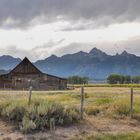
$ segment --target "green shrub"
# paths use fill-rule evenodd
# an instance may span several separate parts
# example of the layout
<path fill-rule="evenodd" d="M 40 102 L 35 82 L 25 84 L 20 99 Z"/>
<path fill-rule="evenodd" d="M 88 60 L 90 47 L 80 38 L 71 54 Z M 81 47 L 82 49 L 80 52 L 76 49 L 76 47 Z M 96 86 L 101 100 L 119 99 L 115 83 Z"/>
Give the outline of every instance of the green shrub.
<path fill-rule="evenodd" d="M 0 117 L 2 115 L 3 109 L 4 109 L 11 103 L 7 102 L 0 102 Z"/>
<path fill-rule="evenodd" d="M 80 119 L 80 114 L 79 109 L 75 108 L 77 107 L 71 106 L 66 108 L 65 107 L 64 114 L 64 119 L 63 120 L 64 124 L 70 124 L 74 122 L 78 122 Z"/>
<path fill-rule="evenodd" d="M 26 117 L 23 117 L 22 123 L 20 127 L 21 131 L 25 133 L 31 132 L 31 131 L 36 129 L 36 125 L 33 121 Z"/>
<path fill-rule="evenodd" d="M 33 100 L 31 105 L 29 107 L 26 103 L 14 102 L 10 102 L 7 104 L 0 104 L 1 114 L 1 116 L 8 118 L 9 120 L 13 120 L 14 122 L 18 122 L 22 132 L 26 133 L 30 132 L 34 130 L 42 130 L 46 129 L 50 127 L 50 119 L 53 118 L 54 118 L 56 126 L 57 125 L 65 125 L 73 123 L 73 122 L 77 122 L 80 118 L 80 114 L 78 109 L 74 107 L 65 107 L 58 103 L 53 101 L 40 100 L 40 102 L 36 101 Z"/>
<path fill-rule="evenodd" d="M 1 110 L 1 115 L 6 117 L 11 120 L 18 121 L 16 122 L 21 121 L 22 121 L 22 119 L 25 113 L 25 108 L 24 107 L 14 103 L 12 103 L 10 104 L 5 106 L 5 108 L 3 108 L 2 112 Z"/>

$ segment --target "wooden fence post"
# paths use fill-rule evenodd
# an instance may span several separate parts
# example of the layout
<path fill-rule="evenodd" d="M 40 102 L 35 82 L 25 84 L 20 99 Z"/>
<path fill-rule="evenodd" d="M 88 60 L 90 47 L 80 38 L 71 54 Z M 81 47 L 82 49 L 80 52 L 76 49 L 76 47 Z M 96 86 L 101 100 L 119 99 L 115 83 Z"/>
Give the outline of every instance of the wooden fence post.
<path fill-rule="evenodd" d="M 72 84 L 72 88 L 74 91 L 74 84 Z"/>
<path fill-rule="evenodd" d="M 81 111 L 80 109 L 81 113 L 80 111 L 81 115 L 81 119 L 83 119 L 84 107 L 84 87 L 81 87 Z"/>
<path fill-rule="evenodd" d="M 30 86 L 29 90 L 29 94 L 28 105 L 32 104 L 31 103 L 32 91 L 32 86 Z"/>
<path fill-rule="evenodd" d="M 133 115 L 133 88 L 131 88 L 130 103 L 130 116 L 132 119 Z"/>
<path fill-rule="evenodd" d="M 55 120 L 56 119 L 52 118 L 50 120 L 50 129 L 52 140 L 55 140 Z"/>
<path fill-rule="evenodd" d="M 4 91 L 5 89 L 5 83 L 4 85 Z"/>

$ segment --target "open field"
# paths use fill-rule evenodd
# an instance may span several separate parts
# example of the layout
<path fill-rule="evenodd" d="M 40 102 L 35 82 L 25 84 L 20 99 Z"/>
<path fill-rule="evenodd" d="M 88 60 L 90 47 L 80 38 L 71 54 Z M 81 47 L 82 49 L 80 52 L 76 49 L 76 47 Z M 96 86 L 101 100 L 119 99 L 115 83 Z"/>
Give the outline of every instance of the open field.
<path fill-rule="evenodd" d="M 74 90 L 62 91 L 33 91 L 32 96 L 32 101 L 30 106 L 28 106 L 28 91 L 0 91 L 0 113 L 1 117 L 0 124 L 0 138 L 10 137 L 14 139 L 19 138 L 27 139 L 29 137 L 36 137 L 36 140 L 41 139 L 49 138 L 50 136 L 49 127 L 44 126 L 43 123 L 46 123 L 47 126 L 49 122 L 45 122 L 41 118 L 48 114 L 52 117 L 59 115 L 59 122 L 57 118 L 57 123 L 55 135 L 56 135 L 57 139 L 63 140 L 75 140 L 79 139 L 84 140 L 101 139 L 105 140 L 105 139 L 109 140 L 113 139 L 120 140 L 140 139 L 140 134 L 139 136 L 140 128 L 140 88 L 134 88 L 134 108 L 133 119 L 130 119 L 130 87 L 85 87 L 84 116 L 84 120 L 80 120 L 80 88 L 75 88 Z M 26 130 L 30 130 L 30 126 L 35 134 L 23 134 L 20 132 L 26 132 Z M 34 123 L 36 124 L 34 117 L 40 117 L 37 119 L 41 121 L 37 124 L 40 125 L 35 128 Z M 40 131 L 36 131 L 37 127 L 39 130 Z"/>
<path fill-rule="evenodd" d="M 140 88 L 140 84 L 109 84 L 105 83 L 107 84 L 85 84 L 82 86 L 86 87 L 127 87 Z M 69 85 L 71 88 L 73 86 L 77 88 L 80 87 L 81 87 L 81 85 Z"/>

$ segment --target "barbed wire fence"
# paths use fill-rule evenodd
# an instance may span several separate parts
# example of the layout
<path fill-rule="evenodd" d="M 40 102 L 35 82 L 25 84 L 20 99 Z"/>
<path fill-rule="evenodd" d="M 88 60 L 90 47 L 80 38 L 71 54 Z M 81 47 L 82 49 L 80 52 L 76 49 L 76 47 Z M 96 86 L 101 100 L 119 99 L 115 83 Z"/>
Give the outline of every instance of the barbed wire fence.
<path fill-rule="evenodd" d="M 92 99 L 88 100 L 85 98 L 86 94 L 86 91 L 83 86 L 80 88 L 80 98 L 81 96 L 80 101 L 81 99 L 80 105 L 80 109 L 81 119 L 83 119 L 84 115 L 84 108 L 87 104 L 91 104 L 92 103 L 93 104 L 96 99 L 98 98 L 102 99 L 100 98 L 105 99 L 107 98 L 107 99 L 110 97 L 106 96 L 108 97 L 104 96 L 99 96 L 95 98 L 93 97 Z M 130 107 L 130 111 L 129 112 L 131 120 L 133 117 L 133 112 L 134 108 L 133 110 L 134 102 L 134 89 L 132 88 L 130 88 L 130 93 L 129 91 L 128 96 L 130 96 L 130 103 L 129 101 Z M 117 99 L 117 95 L 114 96 L 109 98 L 114 98 L 114 100 Z"/>
<path fill-rule="evenodd" d="M 86 98 L 87 94 L 86 88 L 83 86 L 82 85 L 79 89 L 78 91 L 77 89 L 77 94 L 81 95 L 80 96 L 79 107 L 81 119 L 83 119 L 85 110 L 84 109 L 86 106 L 91 104 L 94 105 L 94 102 L 98 99 L 106 99 L 110 98 L 114 100 L 117 100 L 118 99 L 118 95 L 116 94 L 114 94 L 107 96 L 104 94 L 101 95 L 100 93 L 98 96 L 98 93 L 96 94 L 91 98 Z M 1 91 L 1 92 L 3 96 L 1 96 L 1 101 L 2 99 L 2 98 L 6 97 L 7 99 L 6 94 L 9 93 L 11 94 L 8 94 L 9 98 L 12 99 L 18 99 L 25 98 L 27 101 L 29 106 L 31 104 L 32 100 L 32 94 L 34 94 L 34 92 L 31 86 L 28 90 L 19 91 L 9 90 L 10 89 L 6 90 L 6 89 Z M 124 93 L 128 95 L 127 97 L 129 98 L 130 109 L 128 110 L 130 110 L 129 115 L 130 113 L 130 118 L 133 118 L 134 106 L 133 108 L 134 104 L 134 89 L 132 88 L 128 88 L 131 90 L 127 93 Z M 90 93 L 91 95 L 94 93 Z"/>

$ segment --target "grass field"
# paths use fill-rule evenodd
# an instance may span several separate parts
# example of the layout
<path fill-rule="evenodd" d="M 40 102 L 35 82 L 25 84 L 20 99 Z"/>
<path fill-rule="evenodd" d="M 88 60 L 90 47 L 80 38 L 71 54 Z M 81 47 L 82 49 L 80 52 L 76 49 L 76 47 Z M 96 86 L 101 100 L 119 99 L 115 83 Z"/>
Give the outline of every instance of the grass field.
<path fill-rule="evenodd" d="M 55 117 L 56 125 L 61 126 L 69 126 L 70 123 L 74 125 L 78 123 L 81 125 L 84 121 L 84 126 L 89 126 L 92 124 L 98 128 L 94 135 L 91 128 L 91 132 L 91 133 L 83 135 L 81 139 L 80 136 L 76 136 L 76 139 L 86 140 L 97 139 L 109 140 L 114 139 L 118 140 L 120 139 L 127 140 L 131 137 L 132 140 L 136 138 L 140 140 L 139 129 L 138 125 L 140 121 L 140 88 L 134 88 L 134 110 L 133 117 L 132 121 L 129 116 L 130 116 L 130 87 L 84 87 L 85 94 L 84 107 L 84 120 L 80 120 L 80 88 L 78 87 L 73 90 L 63 91 L 32 91 L 32 101 L 30 106 L 28 106 L 28 91 L 0 91 L 0 114 L 1 118 L 6 118 L 13 121 L 19 125 L 19 129 L 24 132 L 29 132 L 33 131 L 37 129 L 41 130 L 47 127 L 49 128 L 49 120 Z M 110 132 L 115 126 L 115 131 L 108 135 L 109 131 L 105 132 L 102 130 L 106 125 L 110 125 Z M 128 131 L 122 133 L 117 129 L 123 128 L 123 124 L 129 126 Z M 131 129 L 131 125 L 136 125 L 136 129 Z M 87 125 L 87 121 L 89 124 Z M 117 123 L 123 123 L 121 124 Z M 114 124 L 114 126 L 111 125 Z"/>
<path fill-rule="evenodd" d="M 140 84 L 85 84 L 82 86 L 86 87 L 127 87 L 140 88 Z M 70 87 L 77 87 L 75 88 L 81 87 L 81 85 L 75 85 L 77 84 L 73 85 L 67 85 Z"/>

